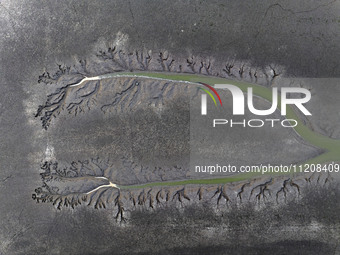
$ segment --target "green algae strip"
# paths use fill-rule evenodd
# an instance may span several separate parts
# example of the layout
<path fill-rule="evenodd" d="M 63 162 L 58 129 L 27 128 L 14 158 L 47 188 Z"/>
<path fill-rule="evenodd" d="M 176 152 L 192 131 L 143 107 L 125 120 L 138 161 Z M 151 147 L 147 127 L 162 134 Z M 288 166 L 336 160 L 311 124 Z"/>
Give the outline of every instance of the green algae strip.
<path fill-rule="evenodd" d="M 223 78 L 192 74 L 188 74 L 148 72 L 119 72 L 117 73 L 106 74 L 99 76 L 103 79 L 123 76 L 127 76 L 145 78 L 151 78 L 169 80 L 183 82 L 197 83 L 202 82 L 212 85 L 217 84 L 231 84 L 239 87 L 242 91 L 246 92 L 248 87 L 253 88 L 253 94 L 261 97 L 271 102 L 272 100 L 272 91 L 265 87 L 259 85 L 238 81 L 230 80 Z M 308 143 L 325 151 L 324 153 L 308 160 L 306 162 L 296 165 L 313 164 L 331 162 L 337 162 L 340 158 L 340 140 L 333 139 L 313 131 L 303 124 L 303 123 L 290 105 L 287 105 L 286 119 L 292 119 L 296 120 L 298 124 L 294 128 L 298 135 L 299 135 Z M 119 187 L 132 189 L 137 188 L 142 188 L 158 186 L 173 186 L 191 184 L 220 184 L 245 180 L 259 175 L 259 173 L 243 173 L 241 174 L 233 175 L 228 177 L 208 179 L 193 179 L 177 181 L 147 183 L 147 184 L 121 186 Z M 278 97 L 278 107 L 280 110 L 281 102 L 280 97 Z"/>
<path fill-rule="evenodd" d="M 245 173 L 247 174 L 242 174 L 234 175 L 227 177 L 218 178 L 204 179 L 192 179 L 177 181 L 152 182 L 150 183 L 143 184 L 137 185 L 129 185 L 123 186 L 119 185 L 120 190 L 121 189 L 138 189 L 151 187 L 160 186 L 177 186 L 193 184 L 207 184 L 205 185 L 212 184 L 220 184 L 234 182 L 242 181 L 243 180 L 258 176 L 258 173 Z"/>

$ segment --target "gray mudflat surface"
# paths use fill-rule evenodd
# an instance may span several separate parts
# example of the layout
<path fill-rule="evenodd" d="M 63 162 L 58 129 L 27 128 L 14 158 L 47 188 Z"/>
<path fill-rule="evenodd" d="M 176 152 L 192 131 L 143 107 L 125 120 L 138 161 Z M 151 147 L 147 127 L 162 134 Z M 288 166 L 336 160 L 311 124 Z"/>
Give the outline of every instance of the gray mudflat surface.
<path fill-rule="evenodd" d="M 157 116 L 149 110 L 159 104 L 155 99 L 149 109 L 122 119 L 118 113 L 112 112 L 109 119 L 93 111 L 75 116 L 73 112 L 60 113 L 45 131 L 39 117 L 35 117 L 40 105 L 44 105 L 49 95 L 73 79 L 75 83 L 83 74 L 91 76 L 111 71 L 150 70 L 204 74 L 253 82 L 266 86 L 274 86 L 282 77 L 339 78 L 340 40 L 339 26 L 340 1 L 247 1 L 210 1 L 206 3 L 199 1 L 30 1 L 2 0 L 0 4 L 0 156 L 1 160 L 0 173 L 0 254 L 322 254 L 339 254 L 339 190 L 337 176 L 296 176 L 290 180 L 280 177 L 259 179 L 226 185 L 193 185 L 125 190 L 118 194 L 115 189 L 108 194 L 93 194 L 90 206 L 79 196 L 67 193 L 49 192 L 45 202 L 41 199 L 44 178 L 50 178 L 45 161 L 58 161 L 61 170 L 78 160 L 87 165 L 92 161 L 120 158 L 124 164 L 124 151 L 129 141 L 142 146 L 135 148 L 138 161 L 172 169 L 169 158 L 178 160 L 178 167 L 185 169 L 189 166 L 190 144 L 188 137 L 178 130 L 182 126 L 188 132 L 186 124 L 189 119 L 188 102 L 184 100 L 171 102 L 161 115 L 164 119 L 177 124 L 172 127 L 159 125 L 154 132 L 145 132 L 146 127 Z M 339 112 L 330 113 L 330 119 L 324 114 L 325 108 L 319 107 L 319 98 L 329 98 L 336 105 L 337 85 L 315 89 L 316 97 L 309 107 L 313 108 L 313 116 L 319 113 L 326 126 L 319 126 L 320 122 L 311 120 L 311 125 L 321 132 L 338 139 L 338 128 L 331 119 Z M 121 135 L 124 120 L 127 126 L 143 115 L 151 120 L 134 127 L 144 135 L 134 140 Z M 59 188 L 84 192 L 104 181 L 90 178 L 69 184 L 64 182 Z M 291 157 L 292 162 L 307 158 L 320 152 L 292 137 L 299 151 Z M 124 183 L 144 183 L 158 179 L 162 172 L 134 176 L 116 175 Z M 171 136 L 178 138 L 173 144 L 160 143 L 158 151 L 149 142 L 154 140 L 159 141 L 158 130 L 162 130 L 167 142 Z M 118 147 L 112 143 L 118 136 L 107 136 L 110 128 L 116 130 L 121 139 Z M 165 178 L 186 179 L 182 170 L 174 169 L 173 174 Z M 119 54 L 107 59 L 114 46 Z M 101 176 L 105 162 L 93 176 Z M 174 109 L 183 113 L 181 120 L 174 114 Z M 145 61 L 149 55 L 153 58 L 149 66 Z M 128 169 L 132 169 L 130 160 L 125 160 Z M 76 177 L 74 168 L 67 177 Z M 65 177 L 65 172 L 59 172 L 58 178 Z M 266 148 L 270 154 L 276 151 Z M 93 171 L 94 166 L 86 169 Z M 145 138 L 150 133 L 150 140 Z"/>

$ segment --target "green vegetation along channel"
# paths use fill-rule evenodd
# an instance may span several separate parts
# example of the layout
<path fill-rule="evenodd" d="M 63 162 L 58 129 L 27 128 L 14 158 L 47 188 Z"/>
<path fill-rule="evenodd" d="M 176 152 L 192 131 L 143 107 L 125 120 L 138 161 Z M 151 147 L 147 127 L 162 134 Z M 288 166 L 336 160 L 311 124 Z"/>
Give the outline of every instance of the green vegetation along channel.
<path fill-rule="evenodd" d="M 198 86 L 200 81 L 211 85 L 228 83 L 239 87 L 242 91 L 246 92 L 248 87 L 253 88 L 253 93 L 271 102 L 272 100 L 272 92 L 270 89 L 263 86 L 245 82 L 230 80 L 223 78 L 208 76 L 193 74 L 187 74 L 151 72 L 120 72 L 116 73 L 110 73 L 87 79 L 90 80 L 99 80 L 118 77 L 134 77 L 160 79 L 182 82 L 196 83 Z M 324 153 L 308 160 L 300 165 L 309 164 L 320 164 L 330 162 L 340 162 L 340 140 L 332 139 L 319 133 L 313 131 L 303 124 L 303 123 L 290 105 L 287 105 L 286 118 L 296 120 L 298 124 L 294 129 L 305 141 L 314 146 L 324 150 Z M 120 188 L 126 188 L 130 189 L 137 188 L 142 188 L 158 186 L 173 186 L 191 184 L 223 184 L 223 183 L 239 181 L 254 177 L 260 173 L 243 173 L 227 177 L 210 179 L 193 179 L 177 181 L 161 182 L 157 182 L 135 185 L 120 186 Z M 278 108 L 280 108 L 281 101 L 278 97 Z"/>

